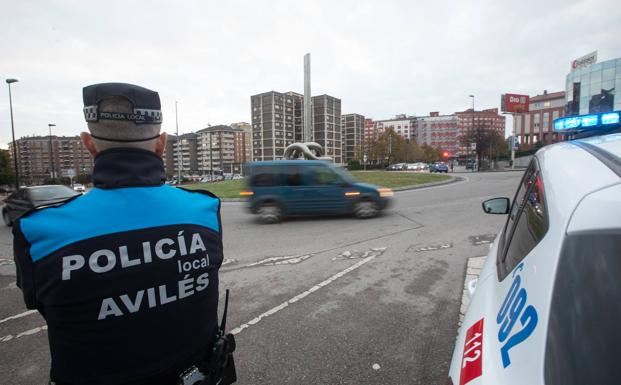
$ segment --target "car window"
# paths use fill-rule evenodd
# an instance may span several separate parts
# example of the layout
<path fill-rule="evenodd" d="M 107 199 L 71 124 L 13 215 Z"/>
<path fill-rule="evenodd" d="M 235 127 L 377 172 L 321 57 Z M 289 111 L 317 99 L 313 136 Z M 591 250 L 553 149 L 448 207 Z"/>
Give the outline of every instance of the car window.
<path fill-rule="evenodd" d="M 336 184 L 342 181 L 341 177 L 328 167 L 317 166 L 311 168 L 311 179 L 313 185 L 329 185 Z"/>
<path fill-rule="evenodd" d="M 275 176 L 275 171 L 273 167 L 256 167 L 253 173 L 250 184 L 256 187 L 266 187 L 279 185 L 277 183 L 277 179 Z"/>
<path fill-rule="evenodd" d="M 299 186 L 303 184 L 302 181 L 302 175 L 300 171 L 300 168 L 296 166 L 291 166 L 293 167 L 288 167 L 285 171 L 285 185 L 290 186 Z"/>
<path fill-rule="evenodd" d="M 532 182 L 532 177 L 535 171 L 535 164 L 533 160 L 526 170 L 515 194 L 504 229 L 502 238 L 503 242 L 502 247 L 506 245 L 511 233 L 514 224 L 517 219 L 518 213 L 525 199 L 525 195 Z"/>
<path fill-rule="evenodd" d="M 28 195 L 32 201 L 47 201 L 67 198 L 76 195 L 76 192 L 72 189 L 65 186 L 60 185 L 56 186 L 52 186 L 35 188 L 28 190 Z"/>
<path fill-rule="evenodd" d="M 604 233 L 581 234 L 568 236 L 565 241 L 561 252 L 553 290 L 545 353 L 544 375 L 546 385 L 567 385 L 590 384 L 607 385 L 618 384 L 621 377 L 621 366 L 617 363 L 621 355 L 621 329 L 618 324 L 621 319 L 621 259 L 621 229 Z"/>
<path fill-rule="evenodd" d="M 533 159 L 521 182 L 509 214 L 503 235 L 504 241 L 501 249 L 499 248 L 498 274 L 500 281 L 518 265 L 521 260 L 539 243 L 546 233 L 548 228 L 548 218 L 545 204 L 543 182 L 540 176 L 537 163 Z"/>

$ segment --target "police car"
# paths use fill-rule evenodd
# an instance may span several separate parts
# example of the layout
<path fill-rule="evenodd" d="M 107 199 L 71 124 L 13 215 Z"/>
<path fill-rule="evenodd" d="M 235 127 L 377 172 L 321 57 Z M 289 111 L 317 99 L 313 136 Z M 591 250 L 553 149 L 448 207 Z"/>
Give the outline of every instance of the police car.
<path fill-rule="evenodd" d="M 616 133 L 563 142 L 545 147 L 536 153 L 526 171 L 513 198 L 496 198 L 483 202 L 483 211 L 490 214 L 508 214 L 506 223 L 492 245 L 479 278 L 467 284 L 471 301 L 456 341 L 447 383 L 456 385 L 507 384 L 534 385 L 621 384 L 621 228 L 621 134 Z M 608 113 L 596 117 L 603 123 Z M 615 113 L 618 128 L 620 113 Z"/>

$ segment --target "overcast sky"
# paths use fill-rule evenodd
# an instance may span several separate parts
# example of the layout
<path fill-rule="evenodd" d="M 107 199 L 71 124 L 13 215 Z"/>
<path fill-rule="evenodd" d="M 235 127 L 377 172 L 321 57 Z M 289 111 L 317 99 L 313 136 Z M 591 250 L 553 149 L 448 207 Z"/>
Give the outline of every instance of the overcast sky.
<path fill-rule="evenodd" d="M 621 57 L 621 4 L 620 0 L 570 1 L 521 0 L 517 1 L 389 1 L 175 1 L 0 1 L 0 73 L 3 79 L 16 76 L 21 82 L 12 85 L 16 136 L 47 135 L 47 123 L 55 123 L 54 134 L 75 136 L 86 127 L 82 113 L 82 86 L 110 81 L 135 83 L 160 92 L 164 115 L 164 131 L 175 132 L 175 99 L 179 104 L 179 132 L 190 132 L 211 125 L 250 120 L 250 95 L 268 90 L 303 92 L 303 54 L 312 54 L 312 95 L 327 93 L 342 99 L 342 113 L 359 113 L 374 119 L 386 119 L 398 114 L 426 115 L 430 111 L 450 113 L 470 107 L 469 94 L 475 94 L 476 109 L 499 107 L 500 93 L 511 92 L 535 95 L 544 91 L 562 91 L 571 60 L 598 49 L 598 61 Z M 8 90 L 3 80 L 0 95 L 0 148 L 11 141 Z"/>

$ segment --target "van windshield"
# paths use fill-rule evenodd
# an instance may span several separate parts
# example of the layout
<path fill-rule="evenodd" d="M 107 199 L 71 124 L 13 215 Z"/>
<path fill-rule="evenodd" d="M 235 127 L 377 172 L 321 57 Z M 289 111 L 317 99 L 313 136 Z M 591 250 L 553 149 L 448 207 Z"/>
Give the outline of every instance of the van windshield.
<path fill-rule="evenodd" d="M 349 172 L 344 169 L 336 167 L 331 168 L 345 181 L 349 183 L 356 183 L 358 182 Z"/>

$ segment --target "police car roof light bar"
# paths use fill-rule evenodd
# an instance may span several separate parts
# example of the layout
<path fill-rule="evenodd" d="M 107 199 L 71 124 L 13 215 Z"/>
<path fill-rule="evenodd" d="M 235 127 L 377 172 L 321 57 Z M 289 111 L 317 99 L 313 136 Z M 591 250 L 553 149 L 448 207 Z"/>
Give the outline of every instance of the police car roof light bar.
<path fill-rule="evenodd" d="M 591 114 L 563 117 L 554 120 L 554 132 L 573 133 L 578 133 L 586 131 L 600 131 L 604 132 L 617 129 L 621 122 L 621 111 L 615 111 L 596 114 Z"/>

